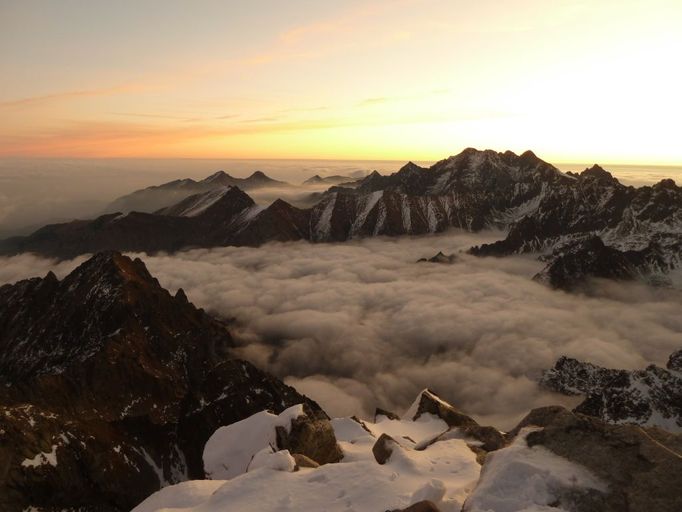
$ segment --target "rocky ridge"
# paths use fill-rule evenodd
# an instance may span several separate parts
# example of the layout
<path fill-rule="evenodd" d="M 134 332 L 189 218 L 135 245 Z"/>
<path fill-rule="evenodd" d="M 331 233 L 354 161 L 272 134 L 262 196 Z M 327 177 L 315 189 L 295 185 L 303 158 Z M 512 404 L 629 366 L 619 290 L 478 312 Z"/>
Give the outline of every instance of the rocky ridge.
<path fill-rule="evenodd" d="M 313 415 L 325 416 L 316 404 L 249 363 L 229 356 L 233 342 L 225 325 L 193 306 L 181 289 L 172 297 L 148 272 L 143 262 L 111 252 L 95 255 L 60 281 L 53 274 L 0 287 L 0 508 L 7 511 L 72 509 L 106 511 L 125 511 L 162 486 L 204 476 L 202 452 L 207 439 L 219 426 L 231 423 L 263 409 L 281 411 L 294 404 L 303 403 Z"/>
<path fill-rule="evenodd" d="M 545 371 L 540 380 L 540 385 L 549 390 L 568 395 L 585 395 L 585 400 L 575 408 L 576 412 L 599 418 L 610 423 L 661 427 L 674 432 L 682 432 L 682 374 L 679 363 L 681 350 L 670 356 L 666 369 L 652 364 L 642 370 L 629 371 L 603 368 L 592 364 L 565 357 L 560 358 L 552 369 Z"/>

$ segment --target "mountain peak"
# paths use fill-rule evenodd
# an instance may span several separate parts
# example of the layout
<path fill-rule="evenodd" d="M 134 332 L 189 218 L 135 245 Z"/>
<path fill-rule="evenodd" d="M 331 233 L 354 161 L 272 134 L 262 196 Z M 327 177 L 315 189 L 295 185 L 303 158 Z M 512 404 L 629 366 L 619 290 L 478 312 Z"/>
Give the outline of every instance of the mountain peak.
<path fill-rule="evenodd" d="M 664 189 L 669 190 L 675 190 L 678 188 L 675 181 L 673 179 L 667 178 L 669 179 L 663 179 L 657 183 L 653 185 L 653 188 L 656 189 L 660 190 Z"/>
<path fill-rule="evenodd" d="M 215 173 L 207 177 L 202 182 L 207 183 L 220 182 L 226 179 L 231 180 L 235 179 L 227 173 L 222 170 L 220 170 Z"/>
<path fill-rule="evenodd" d="M 307 179 L 303 182 L 304 186 L 306 184 L 316 184 L 324 182 L 324 179 L 318 174 L 315 175 Z"/>
<path fill-rule="evenodd" d="M 580 175 L 582 177 L 593 177 L 599 179 L 614 180 L 613 175 L 607 171 L 597 164 L 594 164 L 593 166 L 584 170 Z"/>
<path fill-rule="evenodd" d="M 255 171 L 246 179 L 253 180 L 260 180 L 275 181 L 273 180 L 261 171 Z"/>
<path fill-rule="evenodd" d="M 410 161 L 398 170 L 399 173 L 409 173 L 421 171 L 424 169 L 411 161 Z"/>
<path fill-rule="evenodd" d="M 69 282 L 70 286 L 75 286 L 80 282 L 86 281 L 89 287 L 94 282 L 110 285 L 119 285 L 132 282 L 148 284 L 158 284 L 148 271 L 144 263 L 138 258 L 133 260 L 117 251 L 103 251 L 95 255 L 75 269 L 64 281 Z"/>

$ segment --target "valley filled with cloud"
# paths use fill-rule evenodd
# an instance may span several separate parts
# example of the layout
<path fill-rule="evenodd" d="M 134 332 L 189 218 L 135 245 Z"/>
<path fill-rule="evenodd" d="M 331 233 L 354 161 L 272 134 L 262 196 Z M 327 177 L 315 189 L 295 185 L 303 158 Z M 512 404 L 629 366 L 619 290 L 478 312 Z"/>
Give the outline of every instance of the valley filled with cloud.
<path fill-rule="evenodd" d="M 270 371 L 318 401 L 333 417 L 361 413 L 369 418 L 376 406 L 403 412 L 418 391 L 428 386 L 479 420 L 503 429 L 509 428 L 531 408 L 554 403 L 573 404 L 572 399 L 541 390 L 536 382 L 542 370 L 551 367 L 559 356 L 566 355 L 608 367 L 636 369 L 651 363 L 662 365 L 677 347 L 682 333 L 681 296 L 677 291 L 632 283 L 598 282 L 590 296 L 555 291 L 531 280 L 543 265 L 532 256 L 501 258 L 477 258 L 461 253 L 453 265 L 417 262 L 440 251 L 449 254 L 501 237 L 499 231 L 476 234 L 453 231 L 434 236 L 394 239 L 382 237 L 340 244 L 272 243 L 260 248 L 234 247 L 190 250 L 171 255 L 139 255 L 162 285 L 173 293 L 181 286 L 191 302 L 230 322 L 239 355 Z M 0 283 L 43 274 L 52 268 L 60 278 L 86 257 L 60 263 L 30 255 L 1 258 Z"/>

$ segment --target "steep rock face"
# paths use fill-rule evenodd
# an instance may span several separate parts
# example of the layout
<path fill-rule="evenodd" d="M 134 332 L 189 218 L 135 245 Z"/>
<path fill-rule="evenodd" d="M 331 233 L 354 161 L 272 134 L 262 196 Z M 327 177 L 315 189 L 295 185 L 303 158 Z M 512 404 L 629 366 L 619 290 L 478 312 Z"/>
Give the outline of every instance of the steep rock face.
<path fill-rule="evenodd" d="M 117 253 L 101 253 L 89 259 L 60 282 L 53 274 L 0 287 L 0 470 L 0 509 L 12 511 L 29 507 L 78 508 L 86 510 L 127 510 L 162 485 L 204 476 L 201 455 L 206 440 L 220 425 L 229 424 L 264 408 L 280 411 L 295 403 L 306 403 L 313 411 L 320 408 L 284 384 L 243 361 L 231 359 L 228 352 L 233 343 L 225 326 L 190 304 L 181 289 L 174 297 L 158 285 L 140 260 L 132 260 Z"/>
<path fill-rule="evenodd" d="M 560 358 L 552 369 L 545 371 L 540 381 L 540 385 L 550 390 L 569 395 L 586 395 L 585 399 L 574 411 L 596 417 L 611 423 L 630 423 L 648 426 L 655 426 L 676 432 L 682 432 L 682 374 L 676 370 L 676 361 L 674 353 L 668 364 L 668 368 L 663 368 L 652 365 L 643 370 L 632 371 L 607 369 L 587 363 L 564 357 Z"/>
<path fill-rule="evenodd" d="M 542 447 L 567 460 L 586 468 L 607 486 L 603 492 L 578 493 L 568 487 L 559 492 L 560 498 L 555 505 L 582 512 L 597 510 L 608 512 L 647 512 L 652 510 L 670 512 L 677 511 L 682 500 L 682 437 L 654 428 L 646 429 L 630 425 L 611 425 L 598 419 L 577 413 L 572 413 L 561 407 L 547 407 L 534 410 L 509 434 L 514 437 L 525 428 L 532 428 L 525 438 L 529 448 Z M 482 480 L 486 477 L 484 469 Z"/>

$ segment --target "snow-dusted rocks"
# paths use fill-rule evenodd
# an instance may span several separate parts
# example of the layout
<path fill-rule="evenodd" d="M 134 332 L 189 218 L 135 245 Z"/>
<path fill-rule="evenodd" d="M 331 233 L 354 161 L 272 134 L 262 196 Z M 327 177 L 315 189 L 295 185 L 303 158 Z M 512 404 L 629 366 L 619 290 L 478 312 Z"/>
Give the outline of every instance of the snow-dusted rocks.
<path fill-rule="evenodd" d="M 392 414 L 377 414 L 374 423 L 346 417 L 330 420 L 344 457 L 339 461 L 314 468 L 299 467 L 293 472 L 289 452 L 274 448 L 258 452 L 247 472 L 224 481 L 213 481 L 210 486 L 181 484 L 163 489 L 140 504 L 133 512 L 155 512 L 168 508 L 184 507 L 182 512 L 216 512 L 224 510 L 256 511 L 337 512 L 355 511 L 430 512 L 536 512 L 553 510 L 569 512 L 677 512 L 682 494 L 682 437 L 656 429 L 609 425 L 600 420 L 555 407 L 536 409 L 506 436 L 504 445 L 488 453 L 482 468 L 474 450 L 480 443 L 462 431 L 471 422 L 451 413 L 456 409 L 430 391 L 424 390 L 401 420 Z M 240 430 L 251 421 L 260 425 L 287 422 L 260 413 L 241 423 Z M 281 416 L 288 419 L 297 414 L 295 407 Z M 464 426 L 450 426 L 440 415 Z"/>
<path fill-rule="evenodd" d="M 505 444 L 504 436 L 496 429 L 489 426 L 481 426 L 472 418 L 464 414 L 448 403 L 443 400 L 430 390 L 426 389 L 422 391 L 405 414 L 407 418 L 417 420 L 424 415 L 430 415 L 438 417 L 448 425 L 451 430 L 433 439 L 435 441 L 456 436 L 469 437 L 476 440 L 476 445 L 485 451 L 496 450 Z"/>
<path fill-rule="evenodd" d="M 342 456 L 329 420 L 322 414 L 311 409 L 307 405 L 299 404 L 287 409 L 278 415 L 263 411 L 241 421 L 219 428 L 208 440 L 203 452 L 204 468 L 208 479 L 227 480 L 261 467 L 292 471 L 297 466 L 296 455 L 308 467 L 338 461 Z"/>
<path fill-rule="evenodd" d="M 343 455 L 339 462 L 326 464 L 316 468 L 300 468 L 295 472 L 258 468 L 226 481 L 209 497 L 188 510 L 218 511 L 229 505 L 229 509 L 261 512 L 289 510 L 294 511 L 368 511 L 401 510 L 428 499 L 444 512 L 459 511 L 466 497 L 475 484 L 481 468 L 465 439 L 452 439 L 431 443 L 432 439 L 449 430 L 448 424 L 436 416 L 424 411 L 416 420 L 409 419 L 401 420 L 379 415 L 376 424 L 349 418 L 333 419 L 331 423 Z M 175 489 L 179 501 L 187 502 L 188 488 L 183 484 L 162 490 L 138 506 L 134 512 L 151 512 L 173 503 L 169 496 Z M 377 462 L 372 449 L 380 439 L 388 439 L 393 438 L 391 452 L 382 465 Z M 246 420 L 264 423 L 266 417 L 257 415 Z M 268 421 L 279 421 L 269 417 Z"/>
<path fill-rule="evenodd" d="M 560 358 L 552 369 L 545 371 L 540 381 L 540 385 L 550 390 L 569 395 L 585 395 L 585 399 L 575 410 L 581 413 L 596 417 L 611 423 L 631 423 L 646 426 L 655 426 L 674 432 L 682 432 L 682 376 L 678 366 L 679 351 L 670 356 L 667 369 L 651 365 L 642 370 L 631 371 L 602 368 L 592 364 L 565 357 Z"/>

